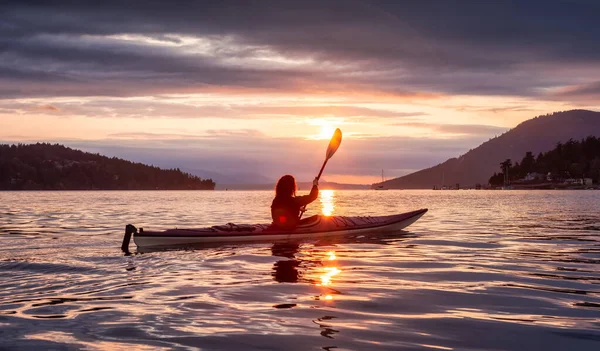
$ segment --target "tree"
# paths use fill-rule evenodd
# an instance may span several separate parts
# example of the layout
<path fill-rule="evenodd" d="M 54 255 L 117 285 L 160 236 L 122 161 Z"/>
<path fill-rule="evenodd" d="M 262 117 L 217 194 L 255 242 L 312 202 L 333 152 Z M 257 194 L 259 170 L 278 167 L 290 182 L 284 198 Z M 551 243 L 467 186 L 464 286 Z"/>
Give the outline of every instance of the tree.
<path fill-rule="evenodd" d="M 600 182 L 600 157 L 596 157 L 591 161 L 590 166 L 589 176 L 593 179 L 593 180 L 596 184 Z"/>
<path fill-rule="evenodd" d="M 505 161 L 500 163 L 504 176 L 504 185 L 506 185 L 510 183 L 509 175 L 509 171 L 512 165 L 512 163 L 511 159 L 506 159 Z"/>
<path fill-rule="evenodd" d="M 533 168 L 535 161 L 535 159 L 531 151 L 527 151 L 525 156 L 522 160 L 520 164 L 521 175 L 526 175 L 533 172 Z"/>
<path fill-rule="evenodd" d="M 490 186 L 499 186 L 503 185 L 504 178 L 504 174 L 502 173 L 493 173 L 495 174 L 491 177 L 490 178 L 488 182 Z"/>

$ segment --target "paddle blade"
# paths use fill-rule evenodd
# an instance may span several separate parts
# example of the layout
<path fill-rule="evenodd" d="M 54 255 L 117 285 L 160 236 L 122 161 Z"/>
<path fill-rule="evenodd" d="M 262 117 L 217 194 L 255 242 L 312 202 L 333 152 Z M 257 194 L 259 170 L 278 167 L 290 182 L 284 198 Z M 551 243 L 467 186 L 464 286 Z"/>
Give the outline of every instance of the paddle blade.
<path fill-rule="evenodd" d="M 340 129 L 338 128 L 337 127 L 330 141 L 326 154 L 326 159 L 330 159 L 335 153 L 339 147 L 342 141 L 342 133 Z"/>

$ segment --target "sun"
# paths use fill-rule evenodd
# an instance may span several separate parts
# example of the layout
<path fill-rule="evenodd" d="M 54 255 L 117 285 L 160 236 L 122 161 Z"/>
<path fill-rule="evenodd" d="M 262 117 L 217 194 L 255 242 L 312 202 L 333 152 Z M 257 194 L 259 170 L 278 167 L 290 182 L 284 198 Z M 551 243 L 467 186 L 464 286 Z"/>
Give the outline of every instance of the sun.
<path fill-rule="evenodd" d="M 331 125 L 327 124 L 322 124 L 320 127 L 320 129 L 317 139 L 331 139 L 335 131 L 335 127 Z"/>
<path fill-rule="evenodd" d="M 318 140 L 330 140 L 333 136 L 337 127 L 344 123 L 343 119 L 337 118 L 314 118 L 306 120 L 306 123 L 310 125 L 315 130 L 314 134 L 308 136 L 309 139 Z"/>

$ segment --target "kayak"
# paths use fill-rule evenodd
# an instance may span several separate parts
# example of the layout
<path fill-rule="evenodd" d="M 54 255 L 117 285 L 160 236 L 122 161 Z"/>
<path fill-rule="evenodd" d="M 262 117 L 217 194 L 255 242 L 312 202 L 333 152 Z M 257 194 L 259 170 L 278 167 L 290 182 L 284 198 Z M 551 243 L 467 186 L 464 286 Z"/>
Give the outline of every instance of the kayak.
<path fill-rule="evenodd" d="M 400 214 L 384 216 L 358 216 L 354 217 L 342 216 L 331 216 L 315 215 L 304 220 L 294 230 L 281 230 L 269 224 L 239 225 L 231 223 L 224 225 L 203 228 L 181 229 L 170 229 L 163 231 L 138 230 L 132 225 L 127 225 L 123 246 L 128 246 L 130 240 L 127 236 L 133 234 L 134 243 L 140 248 L 163 247 L 211 243 L 249 242 L 262 241 L 275 241 L 314 238 L 319 238 L 370 233 L 386 233 L 403 229 L 415 222 L 427 212 L 427 208 Z"/>
<path fill-rule="evenodd" d="M 303 220 L 294 230 L 281 230 L 269 224 L 239 225 L 231 223 L 224 225 L 192 229 L 170 229 L 162 231 L 138 230 L 132 225 L 127 226 L 122 247 L 123 251 L 127 251 L 132 233 L 135 244 L 140 248 L 163 247 L 211 243 L 249 242 L 262 241 L 275 241 L 314 238 L 319 238 L 370 233 L 387 233 L 405 228 L 413 223 L 426 213 L 428 209 L 422 209 L 400 214 L 384 216 L 358 216 L 354 217 L 344 216 L 330 216 L 316 215 Z"/>

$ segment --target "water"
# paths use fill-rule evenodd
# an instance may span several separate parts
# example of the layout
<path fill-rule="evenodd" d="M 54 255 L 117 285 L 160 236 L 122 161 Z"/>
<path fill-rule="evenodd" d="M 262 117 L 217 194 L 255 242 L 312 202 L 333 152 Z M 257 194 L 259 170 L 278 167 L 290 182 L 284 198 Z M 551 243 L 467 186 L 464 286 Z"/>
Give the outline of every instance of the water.
<path fill-rule="evenodd" d="M 119 250 L 125 224 L 130 223 L 150 229 L 236 223 L 268 223 L 271 192 L 0 192 L 0 349 L 126 349 L 290 350 L 463 349 L 515 350 L 600 350 L 600 191 L 325 191 L 306 215 L 322 212 L 344 215 L 384 215 L 428 207 L 430 211 L 405 231 L 383 237 L 369 236 L 334 242 L 226 245 L 209 248 L 151 252 L 124 256 Z"/>

